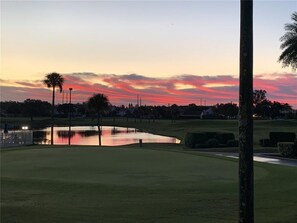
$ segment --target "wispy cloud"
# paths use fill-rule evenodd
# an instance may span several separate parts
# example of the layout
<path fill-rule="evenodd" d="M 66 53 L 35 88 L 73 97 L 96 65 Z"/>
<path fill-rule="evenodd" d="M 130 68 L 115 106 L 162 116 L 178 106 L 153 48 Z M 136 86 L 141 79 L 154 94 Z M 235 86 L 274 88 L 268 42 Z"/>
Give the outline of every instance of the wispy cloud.
<path fill-rule="evenodd" d="M 64 92 L 68 92 L 69 87 L 73 87 L 73 102 L 80 102 L 87 101 L 89 97 L 96 93 L 102 93 L 107 95 L 113 104 L 121 104 L 136 103 L 137 94 L 142 97 L 143 104 L 186 104 L 193 103 L 200 104 L 201 102 L 211 105 L 218 103 L 234 102 L 238 103 L 238 90 L 239 82 L 238 78 L 230 75 L 206 76 L 199 76 L 187 74 L 165 78 L 153 78 L 144 76 L 137 74 L 125 74 L 121 75 L 111 74 L 96 74 L 88 72 L 82 73 L 63 74 L 65 79 Z M 268 93 L 267 95 L 269 99 L 288 103 L 297 108 L 297 73 L 287 73 L 281 74 L 263 74 L 254 76 L 254 89 L 265 89 Z M 32 98 L 50 101 L 51 94 L 49 89 L 44 86 L 41 81 L 30 81 L 22 80 L 18 81 L 0 80 L 1 86 L 1 100 L 16 100 L 21 101 L 28 98 Z M 62 94 L 57 93 L 57 103 L 62 103 Z"/>

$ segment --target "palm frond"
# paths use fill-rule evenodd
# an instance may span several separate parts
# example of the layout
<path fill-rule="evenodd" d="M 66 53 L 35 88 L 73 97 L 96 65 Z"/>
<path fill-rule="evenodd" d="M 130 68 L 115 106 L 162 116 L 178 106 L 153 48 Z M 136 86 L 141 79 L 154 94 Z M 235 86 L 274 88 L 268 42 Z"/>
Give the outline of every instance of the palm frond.
<path fill-rule="evenodd" d="M 90 99 L 89 97 L 88 103 L 88 107 L 93 110 L 97 112 L 98 113 L 103 111 L 107 109 L 110 103 L 109 104 L 109 100 L 107 96 L 103 94 L 94 94 Z"/>
<path fill-rule="evenodd" d="M 291 66 L 293 70 L 297 70 L 297 12 L 294 12 L 291 17 L 294 22 L 289 24 L 285 24 L 285 30 L 287 31 L 279 40 L 283 43 L 279 46 L 283 51 L 278 59 L 278 61 L 282 63 L 284 68 L 285 67 Z"/>
<path fill-rule="evenodd" d="M 294 12 L 291 17 L 292 20 L 296 22 L 297 22 L 297 12 Z"/>
<path fill-rule="evenodd" d="M 287 47 L 292 45 L 296 45 L 297 43 L 297 35 L 293 36 L 294 35 L 287 35 L 289 36 L 285 36 L 287 37 L 282 39 L 283 42 L 280 46 L 281 49 L 283 49 Z"/>
<path fill-rule="evenodd" d="M 61 90 L 62 90 L 62 86 L 64 82 L 64 78 L 59 74 L 55 72 L 52 73 L 49 74 L 48 73 L 43 81 L 44 84 L 48 86 L 46 87 L 54 87 L 58 86 L 60 89 Z"/>
<path fill-rule="evenodd" d="M 293 23 L 295 24 L 285 24 L 285 30 L 288 31 L 296 32 L 297 28 L 297 23 Z"/>

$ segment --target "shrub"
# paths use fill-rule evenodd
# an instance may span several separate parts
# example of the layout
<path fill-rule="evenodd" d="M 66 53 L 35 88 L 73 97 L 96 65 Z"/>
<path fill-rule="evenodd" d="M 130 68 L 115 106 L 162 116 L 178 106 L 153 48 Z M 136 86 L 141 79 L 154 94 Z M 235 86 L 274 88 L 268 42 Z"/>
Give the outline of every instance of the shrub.
<path fill-rule="evenodd" d="M 217 138 L 217 134 L 219 133 L 216 132 L 203 132 L 205 135 L 207 139 L 208 141 L 208 139 Z"/>
<path fill-rule="evenodd" d="M 188 132 L 185 137 L 185 145 L 191 148 L 210 148 L 215 147 L 238 146 L 238 142 L 235 141 L 235 137 L 233 133 L 228 133 L 208 132 L 199 132 L 195 133 L 191 132 Z M 229 140 L 230 141 L 229 145 L 227 145 Z"/>
<path fill-rule="evenodd" d="M 219 141 L 217 139 L 213 138 L 209 139 L 208 139 L 206 143 L 207 147 L 209 148 L 218 147 L 219 143 Z"/>
<path fill-rule="evenodd" d="M 280 142 L 294 142 L 295 138 L 296 138 L 296 134 L 293 132 L 270 132 L 269 136 L 272 146 L 277 146 L 277 143 Z"/>
<path fill-rule="evenodd" d="M 233 139 L 227 141 L 227 147 L 238 147 L 239 145 L 239 141 L 237 140 L 231 140 Z"/>
<path fill-rule="evenodd" d="M 196 133 L 188 132 L 185 137 L 185 145 L 191 148 L 195 148 L 197 144 L 198 145 L 201 144 L 205 144 L 206 140 L 207 142 L 207 137 L 205 133 L 201 132 L 200 133 Z"/>
<path fill-rule="evenodd" d="M 270 139 L 260 139 L 260 145 L 263 147 L 268 147 L 272 146 Z"/>
<path fill-rule="evenodd" d="M 292 158 L 296 158 L 297 156 L 297 144 L 296 144 L 293 142 L 279 142 L 278 144 L 278 148 L 279 152 L 282 156 Z"/>
<path fill-rule="evenodd" d="M 199 144 L 195 144 L 195 148 L 208 148 L 210 147 L 205 144 L 201 144 L 197 143 Z"/>
<path fill-rule="evenodd" d="M 185 145 L 189 147 L 194 148 L 195 144 L 194 145 L 194 140 L 193 133 L 187 132 L 189 133 L 186 133 L 184 140 Z"/>
<path fill-rule="evenodd" d="M 217 133 L 217 137 L 216 137 L 220 144 L 227 144 L 229 140 L 235 140 L 235 137 L 233 133 Z"/>

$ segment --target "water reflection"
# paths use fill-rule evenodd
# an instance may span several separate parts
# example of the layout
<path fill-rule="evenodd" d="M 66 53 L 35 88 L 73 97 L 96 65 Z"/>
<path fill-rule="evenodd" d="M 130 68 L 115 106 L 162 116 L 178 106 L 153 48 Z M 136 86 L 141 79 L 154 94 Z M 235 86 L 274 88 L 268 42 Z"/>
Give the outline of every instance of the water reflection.
<path fill-rule="evenodd" d="M 88 137 L 98 135 L 98 131 L 92 130 L 88 130 L 84 131 L 77 131 L 77 133 L 83 137 Z"/>
<path fill-rule="evenodd" d="M 37 144 L 46 144 L 48 143 L 47 138 L 47 132 L 45 131 L 33 131 L 33 135 L 34 143 Z"/>
<path fill-rule="evenodd" d="M 180 143 L 180 140 L 170 137 L 161 136 L 143 132 L 133 128 L 114 127 L 108 126 L 103 126 L 101 131 L 102 139 L 102 145 L 109 146 L 128 145 L 126 144 L 138 143 L 140 138 L 144 143 Z M 72 145 L 98 145 L 99 143 L 98 131 L 97 126 L 77 126 L 71 128 L 70 140 Z M 68 127 L 54 127 L 54 144 L 68 144 Z M 45 128 L 45 129 L 34 131 L 34 142 L 37 144 L 48 144 L 50 139 L 50 128 Z"/>
<path fill-rule="evenodd" d="M 68 138 L 69 136 L 69 131 L 63 131 L 65 130 L 61 131 L 57 131 L 57 133 L 58 137 L 63 138 Z M 70 138 L 73 138 L 75 136 L 76 132 L 74 131 L 70 131 Z"/>

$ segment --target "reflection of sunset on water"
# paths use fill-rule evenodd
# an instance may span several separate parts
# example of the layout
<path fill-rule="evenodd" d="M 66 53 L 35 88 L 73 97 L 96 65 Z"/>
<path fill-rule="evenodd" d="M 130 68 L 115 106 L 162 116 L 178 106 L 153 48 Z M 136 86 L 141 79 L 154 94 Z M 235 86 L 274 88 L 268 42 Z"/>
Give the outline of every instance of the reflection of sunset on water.
<path fill-rule="evenodd" d="M 143 143 L 180 143 L 180 140 L 172 137 L 161 136 L 143 132 L 139 132 L 139 131 L 133 128 L 129 128 L 106 126 L 102 126 L 102 145 L 107 146 L 115 146 L 131 144 L 139 142 L 139 139 L 142 139 Z M 99 138 L 98 135 L 98 128 L 95 126 L 79 126 L 71 128 L 71 145 L 98 145 Z M 68 127 L 54 127 L 54 144 L 68 144 Z M 40 143 L 49 142 L 50 138 L 50 128 L 46 128 L 41 130 L 46 132 L 46 139 Z"/>

